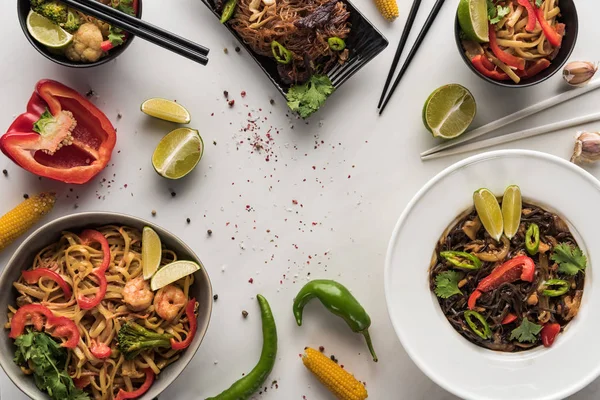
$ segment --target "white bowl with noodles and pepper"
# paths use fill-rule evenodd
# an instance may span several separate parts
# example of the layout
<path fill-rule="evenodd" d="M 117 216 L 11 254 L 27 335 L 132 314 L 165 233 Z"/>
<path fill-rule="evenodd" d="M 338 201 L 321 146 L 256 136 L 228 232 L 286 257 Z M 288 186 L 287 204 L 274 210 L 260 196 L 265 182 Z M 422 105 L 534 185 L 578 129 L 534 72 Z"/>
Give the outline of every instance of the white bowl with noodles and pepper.
<path fill-rule="evenodd" d="M 176 236 L 154 224 L 132 216 L 108 212 L 87 212 L 62 217 L 46 224 L 30 235 L 14 253 L 0 275 L 0 323 L 4 328 L 0 336 L 0 365 L 15 385 L 32 399 L 48 399 L 48 388 L 56 392 L 50 399 L 78 395 L 77 399 L 94 398 L 126 398 L 153 399 L 168 387 L 190 362 L 200 345 L 208 327 L 212 309 L 212 289 L 209 277 L 198 256 Z M 196 271 L 155 291 L 151 289 L 150 280 L 143 280 L 142 253 L 142 229 L 149 226 L 157 233 L 163 247 L 159 269 L 177 260 L 187 260 L 200 266 Z M 104 249 L 98 236 L 85 230 L 100 232 L 108 245 Z M 34 278 L 25 278 L 27 271 L 45 271 Z M 105 249 L 111 254 L 108 264 L 103 270 Z M 49 378 L 54 374 L 58 383 Z M 50 362 L 40 362 L 38 356 Z M 105 279 L 106 291 L 101 290 Z"/>

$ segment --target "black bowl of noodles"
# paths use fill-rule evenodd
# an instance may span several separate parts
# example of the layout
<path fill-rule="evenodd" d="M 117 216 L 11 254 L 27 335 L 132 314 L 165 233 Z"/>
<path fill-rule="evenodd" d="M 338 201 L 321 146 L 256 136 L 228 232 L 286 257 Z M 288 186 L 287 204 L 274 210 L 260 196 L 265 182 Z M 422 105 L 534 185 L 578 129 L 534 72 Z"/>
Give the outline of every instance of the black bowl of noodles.
<path fill-rule="evenodd" d="M 155 348 L 143 353 L 145 362 L 151 365 L 145 357 L 150 357 L 155 366 L 159 366 L 163 356 L 171 358 L 164 365 L 160 365 L 160 371 L 147 391 L 136 398 L 147 400 L 154 399 L 171 384 L 190 362 L 198 349 L 207 330 L 212 310 L 212 286 L 206 270 L 192 249 L 174 235 L 153 223 L 131 216 L 109 212 L 86 212 L 62 217 L 48 223 L 35 231 L 19 246 L 6 265 L 0 276 L 0 285 L 3 289 L 0 293 L 0 324 L 6 328 L 9 307 L 23 307 L 22 302 L 29 304 L 15 285 L 20 279 L 23 271 L 44 260 L 48 252 L 72 242 L 64 242 L 69 235 L 83 235 L 83 229 L 100 230 L 109 239 L 112 266 L 106 272 L 114 275 L 115 270 L 122 267 L 130 271 L 134 263 L 139 260 L 139 254 L 142 228 L 150 226 L 160 237 L 163 248 L 163 259 L 191 260 L 201 266 L 193 275 L 193 279 L 186 289 L 188 298 L 195 298 L 197 303 L 197 329 L 188 347 L 178 352 L 176 357 L 158 353 Z M 17 348 L 7 329 L 3 329 L 0 339 L 0 365 L 14 384 L 30 398 L 38 400 L 48 399 L 48 395 L 37 388 L 33 377 L 26 374 L 13 360 Z M 108 339 L 111 351 L 109 360 L 122 361 L 119 371 L 113 376 L 114 384 L 129 377 L 134 390 L 139 389 L 145 380 L 142 371 L 138 371 L 138 355 L 131 360 L 119 360 L 125 355 L 113 348 L 114 340 Z M 88 331 L 86 319 L 98 315 L 95 308 L 86 311 L 76 324 L 80 331 L 87 330 L 88 334 L 82 334 L 78 346 L 72 350 L 72 358 L 83 345 L 83 354 L 94 350 L 86 345 L 90 337 L 101 339 L 102 335 L 92 336 L 91 330 L 101 324 L 94 324 Z M 152 310 L 148 309 L 122 317 L 115 313 L 114 320 L 120 321 L 120 330 L 133 319 L 141 324 L 145 324 L 141 314 L 152 315 Z M 115 299 L 114 285 L 119 283 L 114 279 L 108 279 L 108 289 L 102 303 L 108 298 Z M 76 385 L 83 383 L 84 389 L 92 398 L 103 393 L 91 393 L 93 385 L 73 379 Z M 58 315 L 60 311 L 56 304 L 44 303 Z M 65 367 L 70 376 L 74 374 L 70 360 Z M 98 376 L 90 369 L 91 380 Z M 122 236 L 125 244 L 121 248 L 119 242 Z M 102 361 L 99 366 L 110 364 Z M 129 362 L 128 371 L 123 368 Z M 123 264 L 116 262 L 118 256 Z M 128 256 L 123 256 L 129 247 Z M 48 333 L 48 324 L 43 330 Z M 98 380 L 94 385 L 103 385 Z M 34 304 L 39 304 L 33 296 Z M 104 316 L 106 311 L 98 311 Z M 190 276 L 175 283 L 187 280 Z M 82 371 L 79 379 L 85 376 Z M 112 399 L 110 392 L 105 394 Z M 58 328 L 51 334 L 57 334 Z M 110 306 L 104 307 L 110 311 Z"/>
<path fill-rule="evenodd" d="M 490 83 L 504 87 L 529 87 L 547 80 L 563 67 L 569 58 L 576 44 L 578 33 L 578 16 L 574 0 L 543 0 L 541 9 L 550 28 L 542 29 L 536 7 L 536 1 L 528 0 L 536 15 L 534 30 L 528 31 L 528 12 L 517 0 L 498 0 L 496 5 L 504 8 L 509 13 L 494 25 L 495 40 L 499 46 L 496 50 L 492 49 L 491 42 L 481 43 L 470 39 L 462 29 L 458 11 L 455 20 L 454 31 L 457 48 L 464 62 L 476 75 Z M 555 44 L 560 40 L 560 45 L 552 45 L 545 32 L 550 36 Z M 509 55 L 498 53 L 498 49 Z M 511 69 L 509 73 L 504 72 L 506 68 Z"/>

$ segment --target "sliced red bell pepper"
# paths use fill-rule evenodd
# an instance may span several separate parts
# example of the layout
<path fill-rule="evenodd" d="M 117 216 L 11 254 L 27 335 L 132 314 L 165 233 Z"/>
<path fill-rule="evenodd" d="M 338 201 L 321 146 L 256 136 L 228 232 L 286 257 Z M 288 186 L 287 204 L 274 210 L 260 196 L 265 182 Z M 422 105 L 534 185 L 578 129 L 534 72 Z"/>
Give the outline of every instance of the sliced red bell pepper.
<path fill-rule="evenodd" d="M 155 375 L 151 368 L 147 368 L 144 370 L 146 375 L 145 380 L 141 387 L 136 390 L 130 392 L 120 389 L 115 399 L 116 400 L 134 399 L 140 397 L 149 390 L 155 379 Z"/>
<path fill-rule="evenodd" d="M 528 20 L 527 24 L 525 28 L 528 32 L 531 32 L 535 30 L 537 18 L 536 19 L 536 14 L 533 6 L 530 1 L 531 0 L 518 0 L 518 4 L 524 7 L 525 8 L 527 12 Z"/>
<path fill-rule="evenodd" d="M 525 79 L 533 77 L 547 68 L 552 64 L 548 59 L 544 58 L 536 61 L 529 67 L 524 71 L 517 71 L 518 76 Z"/>
<path fill-rule="evenodd" d="M 107 345 L 106 344 L 101 342 L 97 342 L 96 340 L 92 339 L 91 341 L 92 343 L 92 347 L 91 345 L 90 351 L 95 358 L 102 359 L 108 358 L 111 356 L 112 352 L 111 348 Z"/>
<path fill-rule="evenodd" d="M 91 382 L 91 377 L 89 376 L 82 376 L 84 377 L 77 378 L 73 378 L 73 382 L 76 388 L 77 387 L 78 389 L 82 389 L 89 385 Z"/>
<path fill-rule="evenodd" d="M 482 74 L 492 79 L 501 81 L 504 80 L 510 80 L 510 78 L 505 72 L 495 70 L 493 64 L 485 56 L 481 55 L 476 55 L 478 56 L 473 57 L 471 61 L 474 67 Z"/>
<path fill-rule="evenodd" d="M 27 283 L 32 284 L 36 283 L 40 278 L 46 278 L 52 280 L 58 284 L 62 290 L 64 294 L 65 299 L 70 300 L 72 293 L 71 288 L 63 278 L 56 272 L 46 268 L 39 268 L 32 270 L 27 270 L 22 272 L 22 276 Z"/>
<path fill-rule="evenodd" d="M 62 316 L 58 317 L 57 316 L 53 316 L 48 319 L 46 326 L 46 330 L 53 336 L 59 338 L 63 338 L 67 340 L 61 344 L 62 347 L 69 348 L 74 348 L 78 345 L 80 338 L 80 334 L 78 329 L 76 325 L 73 321 L 66 317 Z"/>
<path fill-rule="evenodd" d="M 171 338 L 171 343 L 172 349 L 177 350 L 182 350 L 188 347 L 191 343 L 196 333 L 197 327 L 197 320 L 195 312 L 196 306 L 196 300 L 197 299 L 193 298 L 188 301 L 185 312 L 190 326 L 188 336 L 182 341 L 178 342 Z"/>
<path fill-rule="evenodd" d="M 502 326 L 503 325 L 509 324 L 513 322 L 517 319 L 517 316 L 514 314 L 510 313 L 509 312 L 501 322 Z"/>
<path fill-rule="evenodd" d="M 26 112 L 18 116 L 0 139 L 0 150 L 17 164 L 28 171 L 37 175 L 68 183 L 82 184 L 87 182 L 103 170 L 109 161 L 116 142 L 116 131 L 107 117 L 93 104 L 74 90 L 58 82 L 50 80 L 42 80 L 37 83 L 36 88 L 28 103 Z"/>
<path fill-rule="evenodd" d="M 79 237 L 84 245 L 89 245 L 93 242 L 100 243 L 103 254 L 103 260 L 101 265 L 97 268 L 103 272 L 104 272 L 108 269 L 111 260 L 110 247 L 106 238 L 101 232 L 95 230 L 85 229 L 79 236 Z"/>
<path fill-rule="evenodd" d="M 547 324 L 542 328 L 541 333 L 542 342 L 545 347 L 551 347 L 560 331 L 561 327 L 558 323 L 550 323 L 552 324 Z"/>
<path fill-rule="evenodd" d="M 107 240 L 102 233 L 95 230 L 85 230 L 80 235 L 80 239 L 84 245 L 88 245 L 94 242 L 100 243 L 103 253 L 103 259 L 101 265 L 93 270 L 92 273 L 98 280 L 98 290 L 94 297 L 87 297 L 83 295 L 79 295 L 77 298 L 77 302 L 80 308 L 85 310 L 94 308 L 96 306 L 101 302 L 105 295 L 107 290 L 107 282 L 105 273 L 110 263 L 111 258 L 109 245 Z"/>
<path fill-rule="evenodd" d="M 545 18 L 543 8 L 536 6 L 536 13 L 537 19 L 540 24 L 542 30 L 548 41 L 553 47 L 560 47 L 562 42 L 563 35 L 558 33 L 548 22 Z"/>
<path fill-rule="evenodd" d="M 53 317 L 52 311 L 43 305 L 33 303 L 35 304 L 30 304 L 20 307 L 11 319 L 11 330 L 9 336 L 10 338 L 15 339 L 24 332 L 25 326 L 29 319 L 33 322 L 35 329 L 41 331 L 44 325 L 43 316 L 48 320 Z"/>
<path fill-rule="evenodd" d="M 509 53 L 502 50 L 497 43 L 497 39 L 495 30 L 494 25 L 490 24 L 489 29 L 489 44 L 492 51 L 497 58 L 504 63 L 519 70 L 525 70 L 525 61 L 523 58 L 517 57 Z"/>

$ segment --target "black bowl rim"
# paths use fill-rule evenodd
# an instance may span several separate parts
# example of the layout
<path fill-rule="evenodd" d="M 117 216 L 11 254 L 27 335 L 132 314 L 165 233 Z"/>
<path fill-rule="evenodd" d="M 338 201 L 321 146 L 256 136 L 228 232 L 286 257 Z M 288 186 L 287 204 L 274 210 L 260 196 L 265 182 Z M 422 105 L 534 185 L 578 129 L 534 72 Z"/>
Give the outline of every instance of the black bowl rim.
<path fill-rule="evenodd" d="M 23 15 L 21 12 L 21 3 L 25 2 L 29 3 L 31 0 L 17 0 L 17 12 L 20 25 L 23 32 L 30 43 L 36 50 L 46 58 L 60 65 L 72 68 L 88 68 L 101 65 L 113 60 L 127 49 L 135 37 L 135 35 L 130 35 L 126 42 L 120 46 L 120 48 L 97 61 L 93 63 L 77 63 L 53 56 L 53 55 L 43 50 L 43 46 L 34 39 L 28 31 L 26 22 L 27 14 Z M 143 0 L 138 0 L 138 10 L 137 17 L 142 18 L 142 4 Z"/>
<path fill-rule="evenodd" d="M 482 79 L 498 86 L 509 88 L 524 88 L 533 86 L 543 82 L 554 76 L 569 59 L 577 43 L 579 23 L 578 18 L 578 14 L 574 0 L 565 0 L 571 2 L 574 10 L 574 24 L 570 24 L 569 28 L 574 36 L 573 42 L 563 60 L 558 63 L 554 63 L 551 67 L 555 70 L 543 77 L 534 77 L 521 82 L 517 84 L 513 82 L 498 81 L 490 78 L 482 74 L 474 68 L 470 61 L 466 56 L 462 48 L 460 33 L 461 30 L 458 18 L 458 12 L 456 13 L 454 26 L 455 40 L 458 49 L 462 59 L 472 72 Z"/>

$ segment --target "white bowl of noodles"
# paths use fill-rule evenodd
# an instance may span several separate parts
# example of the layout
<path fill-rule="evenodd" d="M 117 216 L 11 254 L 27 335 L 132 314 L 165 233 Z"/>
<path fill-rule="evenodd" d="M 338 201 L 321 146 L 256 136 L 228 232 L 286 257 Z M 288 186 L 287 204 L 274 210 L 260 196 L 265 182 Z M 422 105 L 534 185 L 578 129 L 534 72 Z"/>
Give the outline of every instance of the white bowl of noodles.
<path fill-rule="evenodd" d="M 126 382 L 124 376 L 133 372 L 123 373 L 124 360 L 119 359 L 122 355 L 115 357 L 115 353 L 105 363 L 87 359 L 81 367 L 81 377 L 85 371 L 90 375 L 99 374 L 104 364 L 119 365 L 113 380 L 110 384 L 105 383 L 104 387 L 123 386 L 126 391 L 139 388 L 144 378 L 134 378 L 144 366 L 162 364 L 159 373 L 150 388 L 139 398 L 148 400 L 156 397 L 170 385 L 190 362 L 200 345 L 208 327 L 212 309 L 212 289 L 209 277 L 200 260 L 189 247 L 174 235 L 154 224 L 132 216 L 108 212 L 88 212 L 61 217 L 43 226 L 30 235 L 18 248 L 5 267 L 0 278 L 0 310 L 0 323 L 3 327 L 8 321 L 7 308 L 16 306 L 16 299 L 20 294 L 13 285 L 20 277 L 23 270 L 31 268 L 39 252 L 58 241 L 64 232 L 80 233 L 84 229 L 96 229 L 110 225 L 133 228 L 129 230 L 123 230 L 123 237 L 128 236 L 134 243 L 144 226 L 149 226 L 157 232 L 165 249 L 169 250 L 169 256 L 193 261 L 202 266 L 185 285 L 188 298 L 194 297 L 198 303 L 197 316 L 197 330 L 189 346 L 176 354 L 158 353 L 153 350 L 140 359 L 128 362 L 128 370 L 134 369 L 132 377 Z M 33 377 L 26 375 L 13 360 L 16 348 L 8 330 L 3 330 L 0 341 L 0 365 L 14 384 L 28 396 L 34 399 L 47 399 L 47 395 L 36 387 Z M 127 264 L 128 271 L 137 274 L 138 247 L 132 245 L 128 252 L 129 256 L 120 266 Z M 118 259 L 117 253 L 123 250 L 116 238 L 111 244 L 111 263 Z M 153 322 L 156 317 L 150 308 L 137 314 L 145 313 L 148 322 Z M 85 326 L 85 319 L 94 316 L 86 314 L 78 326 L 80 331 L 86 331 L 90 328 Z M 133 315 L 120 315 L 122 322 L 140 317 Z M 109 289 L 106 294 L 111 293 L 111 287 L 120 278 L 112 277 L 109 281 Z M 118 228 L 110 228 L 102 232 L 114 231 L 116 236 L 120 234 Z M 108 337 L 107 341 L 112 350 L 116 342 Z M 119 302 L 118 295 L 112 292 L 113 302 Z M 107 273 L 107 278 L 114 269 L 114 264 Z M 84 332 L 81 341 L 85 341 L 88 334 Z M 90 390 L 94 385 L 90 383 L 86 390 Z M 104 398 L 111 398 L 107 391 Z M 128 388 L 129 383 L 134 385 Z M 117 395 L 116 388 L 113 393 Z"/>

